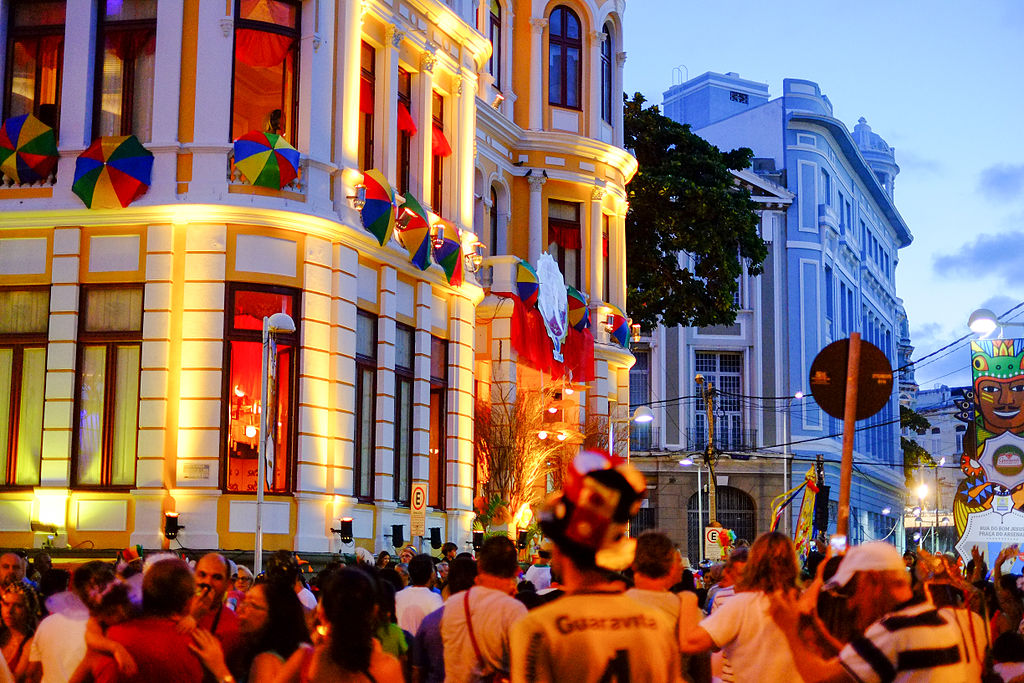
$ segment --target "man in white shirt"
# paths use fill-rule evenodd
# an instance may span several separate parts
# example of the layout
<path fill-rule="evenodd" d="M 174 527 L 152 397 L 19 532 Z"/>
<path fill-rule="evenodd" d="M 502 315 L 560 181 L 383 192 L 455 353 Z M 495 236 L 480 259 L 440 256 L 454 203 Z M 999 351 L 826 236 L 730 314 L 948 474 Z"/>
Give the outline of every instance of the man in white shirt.
<path fill-rule="evenodd" d="M 75 599 L 65 601 L 66 607 L 62 612 L 51 614 L 39 624 L 29 652 L 29 680 L 39 680 L 43 683 L 66 683 L 86 654 L 85 635 L 89 614 L 85 601 L 92 586 L 104 586 L 114 579 L 114 570 L 111 565 L 100 561 L 92 561 L 77 567 L 72 578 L 72 588 Z"/>
<path fill-rule="evenodd" d="M 538 561 L 530 566 L 525 573 L 524 580 L 531 582 L 537 592 L 550 588 L 552 578 L 550 564 L 551 552 L 549 547 L 542 547 L 538 552 Z"/>
<path fill-rule="evenodd" d="M 410 585 L 395 594 L 397 622 L 401 629 L 412 634 L 417 633 L 421 622 L 426 615 L 442 606 L 443 602 L 441 596 L 431 590 L 429 584 L 434 572 L 433 559 L 427 554 L 421 554 L 413 557 L 408 566 L 410 581 Z"/>
<path fill-rule="evenodd" d="M 509 633 L 512 625 L 527 614 L 526 607 L 512 596 L 516 586 L 516 576 L 519 569 L 515 547 L 507 537 L 495 536 L 486 540 L 477 554 L 477 574 L 474 587 L 452 597 L 446 602 L 441 622 L 441 632 L 444 645 L 445 683 L 469 683 L 493 672 L 509 672 Z"/>

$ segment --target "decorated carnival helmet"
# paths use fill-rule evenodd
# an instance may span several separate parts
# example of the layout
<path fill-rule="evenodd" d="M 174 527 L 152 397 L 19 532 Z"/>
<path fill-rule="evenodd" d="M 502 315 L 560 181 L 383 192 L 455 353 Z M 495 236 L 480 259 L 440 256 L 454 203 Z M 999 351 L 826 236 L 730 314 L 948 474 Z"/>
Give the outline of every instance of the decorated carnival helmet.
<path fill-rule="evenodd" d="M 569 466 L 563 491 L 556 492 L 549 498 L 539 516 L 541 530 L 564 553 L 578 563 L 616 571 L 623 570 L 633 562 L 636 541 L 626 537 L 628 519 L 637 512 L 646 489 L 646 481 L 643 475 L 620 459 L 601 451 L 583 450 Z"/>
<path fill-rule="evenodd" d="M 990 378 L 998 380 L 1007 380 L 1024 374 L 1024 340 L 1018 339 L 996 339 L 992 340 L 971 341 L 972 365 L 976 379 L 985 378 Z"/>

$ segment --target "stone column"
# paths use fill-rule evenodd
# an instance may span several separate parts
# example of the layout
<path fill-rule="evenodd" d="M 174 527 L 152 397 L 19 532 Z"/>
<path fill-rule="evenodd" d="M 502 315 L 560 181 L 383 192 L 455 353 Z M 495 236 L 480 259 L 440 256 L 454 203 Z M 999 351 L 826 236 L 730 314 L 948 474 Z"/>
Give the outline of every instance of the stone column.
<path fill-rule="evenodd" d="M 195 77 L 195 100 L 194 133 L 191 144 L 185 149 L 193 154 L 192 176 L 187 189 L 191 200 L 219 200 L 227 194 L 228 172 L 227 161 L 231 148 L 231 128 L 232 70 L 227 66 L 233 64 L 233 15 L 225 13 L 224 3 L 208 2 L 199 4 L 197 34 L 197 65 Z M 211 65 L 225 65 L 220 68 L 209 68 Z"/>
<path fill-rule="evenodd" d="M 360 2 L 339 3 L 338 27 L 335 54 L 339 70 L 336 76 L 339 100 L 335 104 L 336 108 L 334 112 L 336 149 L 334 162 L 339 168 L 333 177 L 335 210 L 350 221 L 359 221 L 355 211 L 349 206 L 347 197 L 354 194 L 355 185 L 361 181 L 361 175 L 358 170 L 358 105 L 360 81 L 360 53 L 362 26 Z"/>
<path fill-rule="evenodd" d="M 458 124 L 451 126 L 452 136 L 455 140 L 453 162 L 456 166 L 452 175 L 457 177 L 452 195 L 458 202 L 458 210 L 452 212 L 451 216 L 456 217 L 463 228 L 470 229 L 479 236 L 482 226 L 474 225 L 474 155 L 477 79 L 470 71 L 464 70 L 456 78 L 458 83 L 456 94 L 458 98 Z"/>
<path fill-rule="evenodd" d="M 77 156 L 92 140 L 92 99 L 94 80 L 96 11 L 91 0 L 68 0 L 66 7 L 65 34 L 60 106 L 59 146 L 64 153 L 58 164 L 56 197 L 64 190 L 69 196 L 73 182 Z"/>
<path fill-rule="evenodd" d="M 412 147 L 419 150 L 419 155 L 422 181 L 420 193 L 422 202 L 436 212 L 430 201 L 432 194 L 433 177 L 432 168 L 432 137 L 433 119 L 432 115 L 433 71 L 436 59 L 432 51 L 428 50 L 421 54 L 421 70 L 419 76 L 419 86 L 413 93 L 414 104 L 418 99 L 419 107 L 419 112 L 412 112 L 414 116 L 418 113 L 418 131 Z M 413 164 L 417 158 L 417 154 L 413 152 L 412 157 Z M 412 177 L 409 184 L 414 185 L 414 181 Z M 448 211 L 450 217 L 452 212 Z"/>
<path fill-rule="evenodd" d="M 605 193 L 604 188 L 595 185 L 591 194 L 589 242 L 589 287 L 591 302 L 602 298 L 603 273 L 603 260 L 602 241 L 603 223 L 602 204 Z"/>
<path fill-rule="evenodd" d="M 622 147 L 624 138 L 623 121 L 623 102 L 621 96 L 613 96 L 612 106 L 613 108 L 613 143 L 617 146 Z M 624 68 L 624 64 L 626 60 L 626 51 L 620 51 L 615 54 L 615 62 L 616 66 L 614 78 L 614 93 L 620 93 L 624 92 L 623 78 Z"/>
<path fill-rule="evenodd" d="M 548 20 L 544 18 L 534 17 L 529 20 L 531 28 L 531 62 L 534 66 L 530 80 L 529 126 L 530 130 L 540 130 L 543 126 L 543 105 L 544 101 L 543 86 L 543 75 L 546 71 L 544 56 L 544 31 L 548 24 Z"/>
<path fill-rule="evenodd" d="M 183 11 L 183 0 L 170 0 L 157 4 L 157 27 L 153 87 L 154 103 L 159 96 L 159 104 L 153 107 L 151 139 L 146 147 L 154 153 L 154 163 L 149 195 L 159 201 L 173 201 L 176 195 L 177 161 L 180 94 Z"/>
<path fill-rule="evenodd" d="M 603 77 L 602 72 L 601 47 L 607 36 L 603 31 L 593 31 L 589 33 L 590 39 L 590 70 L 584 69 L 584 74 L 590 73 L 589 77 L 584 77 L 584 82 L 590 85 L 589 109 L 586 128 L 589 136 L 594 139 L 601 139 L 601 128 L 602 118 L 601 114 Z M 614 83 L 610 85 L 614 88 Z"/>
<path fill-rule="evenodd" d="M 397 123 L 398 99 L 398 79 L 400 48 L 406 34 L 390 26 L 386 32 L 387 44 L 383 51 L 382 67 L 378 73 L 378 78 L 384 81 L 376 83 L 378 96 L 384 98 L 383 107 L 377 106 L 376 110 L 380 112 L 380 122 L 375 122 L 375 135 L 379 135 L 379 146 L 382 150 L 382 168 L 385 176 L 397 186 L 398 180 L 397 155 L 398 136 Z"/>
<path fill-rule="evenodd" d="M 611 302 L 628 315 L 626 308 L 626 295 L 625 234 L 625 217 L 627 208 L 624 202 L 621 212 L 616 215 L 611 223 L 609 238 L 610 245 L 609 254 L 610 261 L 609 276 L 611 280 L 609 287 L 609 295 Z"/>
<path fill-rule="evenodd" d="M 542 205 L 542 188 L 547 179 L 534 169 L 534 174 L 527 177 L 530 189 L 529 198 L 529 221 L 528 260 L 535 268 L 543 248 L 543 235 L 544 231 Z"/>
<path fill-rule="evenodd" d="M 329 209 L 331 176 L 334 167 L 330 158 L 331 126 L 333 103 L 332 91 L 323 84 L 335 82 L 333 53 L 326 45 L 324 36 L 333 33 L 334 21 L 334 3 L 311 2 L 304 4 L 302 20 L 303 33 L 299 51 L 299 110 L 297 120 L 298 146 L 305 158 L 304 176 L 301 181 L 306 193 L 307 205 L 314 210 Z M 354 89 L 358 93 L 358 78 L 353 89 L 343 78 L 343 95 Z M 347 62 L 342 62 L 344 68 L 349 66 Z M 359 121 L 357 117 L 348 121 Z M 352 128 L 359 128 L 353 123 Z"/>

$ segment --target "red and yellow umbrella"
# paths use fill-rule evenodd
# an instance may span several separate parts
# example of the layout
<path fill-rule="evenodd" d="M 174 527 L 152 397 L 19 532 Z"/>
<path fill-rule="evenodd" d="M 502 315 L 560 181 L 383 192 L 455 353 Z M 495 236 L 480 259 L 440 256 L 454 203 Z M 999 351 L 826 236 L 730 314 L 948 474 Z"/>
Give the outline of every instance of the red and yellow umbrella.
<path fill-rule="evenodd" d="M 613 339 L 624 349 L 628 348 L 629 336 L 630 336 L 629 323 L 628 319 L 622 311 L 612 304 L 607 303 L 605 304 L 612 312 L 612 320 L 610 334 Z"/>
<path fill-rule="evenodd" d="M 534 268 L 526 260 L 520 260 L 517 269 L 517 293 L 520 299 L 528 308 L 534 306 L 537 301 L 539 289 L 539 281 L 538 276 Z"/>
<path fill-rule="evenodd" d="M 365 202 L 361 212 L 361 218 L 364 228 L 376 237 L 382 247 L 390 241 L 395 227 L 394 192 L 382 173 L 374 168 L 365 172 L 363 178 L 363 184 L 365 188 Z"/>
<path fill-rule="evenodd" d="M 250 131 L 234 141 L 233 145 L 235 166 L 251 184 L 278 190 L 283 188 L 297 177 L 300 160 L 300 153 L 280 135 L 258 131 Z"/>
<path fill-rule="evenodd" d="M 78 157 L 72 191 L 79 196 L 88 208 L 124 208 L 145 193 L 150 185 L 153 163 L 153 156 L 134 135 L 98 138 Z"/>
<path fill-rule="evenodd" d="M 0 172 L 14 180 L 16 184 L 32 184 L 48 178 L 55 168 L 58 160 L 58 152 L 54 130 L 31 114 L 25 114 L 7 119 L 0 128 Z"/>
<path fill-rule="evenodd" d="M 426 270 L 430 265 L 431 240 L 429 219 L 426 211 L 419 202 L 412 194 L 407 192 L 404 196 L 405 201 L 402 207 L 405 226 L 399 228 L 399 235 L 402 242 L 408 252 L 411 263 L 421 270 Z"/>
<path fill-rule="evenodd" d="M 567 286 L 568 319 L 570 324 L 576 331 L 581 332 L 590 327 L 590 319 L 587 299 L 586 295 L 571 286 Z"/>

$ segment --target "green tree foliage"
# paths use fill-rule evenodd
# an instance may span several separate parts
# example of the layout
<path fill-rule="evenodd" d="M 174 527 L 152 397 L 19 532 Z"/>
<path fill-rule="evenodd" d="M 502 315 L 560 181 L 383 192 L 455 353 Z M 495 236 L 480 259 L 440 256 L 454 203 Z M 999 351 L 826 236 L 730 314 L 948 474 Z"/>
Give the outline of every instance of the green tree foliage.
<path fill-rule="evenodd" d="M 761 274 L 768 247 L 758 234 L 758 217 L 748 191 L 737 184 L 730 171 L 748 168 L 753 152 L 745 147 L 725 153 L 691 132 L 689 125 L 681 125 L 660 114 L 657 106 L 644 107 L 645 98 L 637 92 L 632 100 L 626 99 L 624 115 L 625 146 L 635 151 L 639 170 L 628 186 L 629 211 L 626 218 L 627 309 L 634 322 L 649 330 L 659 323 L 671 326 L 730 324 L 735 320 L 734 296 L 744 260 L 751 275 Z"/>
<path fill-rule="evenodd" d="M 930 453 L 913 439 L 901 436 L 901 444 L 903 452 L 905 480 L 908 486 L 912 483 L 914 471 L 922 467 L 936 467 L 935 462 Z M 900 405 L 900 423 L 902 429 L 907 429 L 922 434 L 932 425 L 924 416 L 910 408 Z"/>

